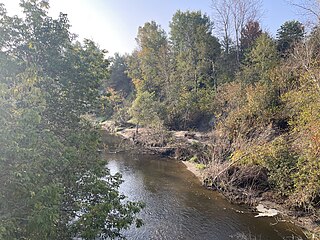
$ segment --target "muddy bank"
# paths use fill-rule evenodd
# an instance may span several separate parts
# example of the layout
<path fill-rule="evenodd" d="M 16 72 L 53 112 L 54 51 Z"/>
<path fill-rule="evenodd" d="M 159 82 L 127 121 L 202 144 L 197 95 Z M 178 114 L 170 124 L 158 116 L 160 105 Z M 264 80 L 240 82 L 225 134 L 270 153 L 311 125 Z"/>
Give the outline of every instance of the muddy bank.
<path fill-rule="evenodd" d="M 194 132 L 186 131 L 173 131 L 159 130 L 155 131 L 154 129 L 142 128 L 136 129 L 134 125 L 129 124 L 125 127 L 121 127 L 117 126 L 111 121 L 106 121 L 101 124 L 102 128 L 107 131 L 116 135 L 130 143 L 139 148 L 140 147 L 142 151 L 155 154 L 159 154 L 165 156 L 175 158 L 179 160 L 186 161 L 193 157 L 204 158 L 201 154 L 201 150 L 205 150 L 201 148 L 208 147 L 210 138 L 207 133 Z"/>
<path fill-rule="evenodd" d="M 271 190 L 266 183 L 268 182 L 267 172 L 261 168 L 255 167 L 236 166 L 236 164 L 226 161 L 222 163 L 217 163 L 210 161 L 212 158 L 212 136 L 208 133 L 184 131 L 165 131 L 161 130 L 155 131 L 153 129 L 139 128 L 138 133 L 134 125 L 128 125 L 124 127 L 117 126 L 112 122 L 107 121 L 102 124 L 102 128 L 120 137 L 128 144 L 143 152 L 174 158 L 181 161 L 186 167 L 190 171 L 197 177 L 206 188 L 218 191 L 223 195 L 231 202 L 238 204 L 245 204 L 251 206 L 252 211 L 257 211 L 256 207 L 259 206 L 269 210 L 275 210 L 278 216 L 276 221 L 289 221 L 305 229 L 310 239 L 320 239 L 320 228 L 317 222 L 317 216 L 310 215 L 294 210 L 289 210 L 284 200 Z"/>

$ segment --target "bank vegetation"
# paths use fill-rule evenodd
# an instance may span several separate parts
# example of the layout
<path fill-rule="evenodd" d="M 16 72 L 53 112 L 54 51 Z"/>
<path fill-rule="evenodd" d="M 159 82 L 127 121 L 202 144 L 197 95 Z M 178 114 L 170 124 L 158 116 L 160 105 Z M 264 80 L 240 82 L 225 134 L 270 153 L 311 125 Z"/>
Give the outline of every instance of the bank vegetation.
<path fill-rule="evenodd" d="M 197 139 L 196 133 L 187 147 L 177 148 L 181 159 L 197 163 L 205 172 L 204 183 L 207 187 L 223 192 L 231 198 L 249 203 L 258 197 L 280 203 L 299 215 L 308 215 L 315 223 L 319 222 L 320 189 L 320 26 L 318 22 L 309 30 L 299 21 L 293 20 L 283 23 L 278 30 L 275 38 L 261 28 L 255 14 L 242 16 L 243 24 L 236 29 L 237 33 L 221 37 L 213 35 L 213 27 L 218 28 L 220 22 L 213 22 L 207 15 L 197 11 L 177 11 L 172 18 L 168 34 L 154 21 L 148 22 L 138 28 L 137 47 L 132 54 L 124 56 L 116 55 L 113 59 L 111 79 L 105 82 L 105 114 L 109 116 L 119 125 L 129 122 L 138 128 L 132 131 L 132 139 L 149 146 L 170 148 L 175 141 L 173 132 L 187 131 L 186 136 L 192 132 L 201 132 L 201 137 Z M 139 127 L 147 129 L 154 138 L 147 140 L 139 135 Z"/>

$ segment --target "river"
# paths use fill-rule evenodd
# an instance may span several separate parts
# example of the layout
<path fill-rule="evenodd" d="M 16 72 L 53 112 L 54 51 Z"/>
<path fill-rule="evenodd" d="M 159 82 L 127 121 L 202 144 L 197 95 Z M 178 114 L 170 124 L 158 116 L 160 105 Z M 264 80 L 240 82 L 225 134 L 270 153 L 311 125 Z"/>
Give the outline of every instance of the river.
<path fill-rule="evenodd" d="M 144 225 L 140 228 L 132 227 L 123 233 L 129 239 L 135 239 L 176 240 L 180 239 L 187 240 L 204 240 L 208 239 L 213 240 L 225 240 L 230 239 L 247 240 L 262 240 L 305 239 L 300 229 L 289 223 L 280 221 L 278 218 L 254 218 L 255 214 L 245 207 L 231 204 L 222 197 L 219 193 L 208 190 L 202 187 L 200 181 L 190 172 L 186 168 L 181 162 L 166 158 L 162 158 L 152 155 L 140 154 L 133 151 L 127 151 L 120 153 L 105 153 L 105 157 L 108 163 L 107 166 L 112 173 L 119 172 L 122 174 L 124 181 L 120 188 L 120 192 L 128 196 L 129 200 L 145 202 L 146 206 L 139 215 L 144 221 Z M 109 147 L 109 151 L 114 151 L 113 146 L 119 142 L 110 136 L 106 136 L 104 141 Z"/>

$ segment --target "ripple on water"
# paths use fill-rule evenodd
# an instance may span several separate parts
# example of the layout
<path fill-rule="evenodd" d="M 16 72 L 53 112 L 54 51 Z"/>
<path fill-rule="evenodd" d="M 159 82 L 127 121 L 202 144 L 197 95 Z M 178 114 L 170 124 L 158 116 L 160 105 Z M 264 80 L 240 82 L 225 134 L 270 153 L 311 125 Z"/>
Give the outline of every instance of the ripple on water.
<path fill-rule="evenodd" d="M 119 172 L 123 175 L 125 182 L 121 185 L 120 190 L 123 194 L 127 195 L 129 200 L 146 202 L 146 206 L 139 215 L 143 220 L 145 224 L 139 229 L 132 227 L 123 233 L 130 239 L 162 239 L 175 240 L 180 239 L 189 240 L 197 240 L 214 239 L 218 240 L 237 239 L 250 239 L 273 240 L 292 239 L 300 239 L 297 237 L 292 237 L 292 232 L 299 232 L 300 230 L 289 224 L 282 224 L 272 225 L 275 221 L 271 218 L 254 218 L 253 214 L 241 207 L 230 204 L 216 193 L 203 188 L 193 174 L 190 173 L 183 165 L 176 161 L 167 159 L 163 159 L 147 155 L 140 155 L 129 153 L 114 154 L 106 155 L 108 162 L 108 167 L 112 173 Z M 240 210 L 245 213 L 236 212 L 236 210 Z"/>

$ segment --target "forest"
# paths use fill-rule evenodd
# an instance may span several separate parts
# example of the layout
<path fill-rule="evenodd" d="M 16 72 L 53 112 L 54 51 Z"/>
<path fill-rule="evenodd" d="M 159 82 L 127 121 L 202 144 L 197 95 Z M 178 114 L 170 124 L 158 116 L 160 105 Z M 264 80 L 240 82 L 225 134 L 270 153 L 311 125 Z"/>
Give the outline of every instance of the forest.
<path fill-rule="evenodd" d="M 123 180 L 120 174 L 112 175 L 105 165 L 105 160 L 101 156 L 103 145 L 100 128 L 91 119 L 113 120 L 118 126 L 135 125 L 139 135 L 139 128 L 149 129 L 157 139 L 157 146 L 164 147 L 170 144 L 172 131 L 194 131 L 206 133 L 210 137 L 207 146 L 193 144 L 189 154 L 193 161 L 205 169 L 207 187 L 227 192 L 235 188 L 247 193 L 253 190 L 259 194 L 270 193 L 273 200 L 282 203 L 288 208 L 310 216 L 315 221 L 319 221 L 320 190 L 320 13 L 315 12 L 317 21 L 309 31 L 300 21 L 291 20 L 282 24 L 274 38 L 260 26 L 255 5 L 245 4 L 251 1 L 222 0 L 223 4 L 211 7 L 217 19 L 213 20 L 207 15 L 199 11 L 177 11 L 173 16 L 167 33 L 156 21 L 147 22 L 138 29 L 136 49 L 130 54 L 107 57 L 107 52 L 90 40 L 79 41 L 76 35 L 70 32 L 70 23 L 66 14 L 61 14 L 56 20 L 48 15 L 49 5 L 47 1 L 35 0 L 22 0 L 20 5 L 25 17 L 9 16 L 4 5 L 0 4 L 0 167 L 0 239 L 8 240 L 19 239 L 102 239 L 122 237 L 122 231 L 132 225 L 141 226 L 142 220 L 136 216 L 145 205 L 140 202 L 130 202 L 118 190 Z M 215 36 L 212 31 L 220 27 L 221 36 Z"/>

